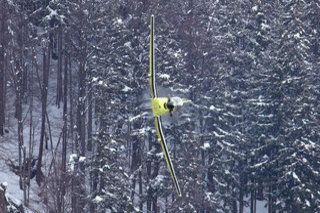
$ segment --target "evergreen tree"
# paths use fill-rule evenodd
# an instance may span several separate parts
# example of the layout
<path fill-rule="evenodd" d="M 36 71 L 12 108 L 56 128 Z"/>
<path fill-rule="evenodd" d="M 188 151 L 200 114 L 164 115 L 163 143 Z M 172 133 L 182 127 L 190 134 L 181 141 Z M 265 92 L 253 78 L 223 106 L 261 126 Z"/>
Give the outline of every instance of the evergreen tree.
<path fill-rule="evenodd" d="M 316 143 L 314 112 L 316 103 L 314 101 L 317 94 L 314 84 L 314 77 L 318 77 L 313 73 L 312 58 L 310 55 L 310 39 L 307 32 L 311 30 L 307 28 L 309 20 L 304 18 L 306 14 L 303 10 L 307 5 L 307 2 L 291 1 L 284 6 L 284 13 L 280 20 L 283 26 L 287 26 L 282 32 L 278 55 L 279 65 L 279 69 L 283 76 L 281 84 L 281 91 L 284 95 L 280 109 L 283 114 L 282 137 L 277 159 L 278 163 L 278 171 L 279 177 L 277 182 L 279 186 L 277 196 L 280 201 L 277 207 L 280 210 L 286 209 L 288 211 L 293 212 L 298 209 L 301 211 L 317 211 L 317 205 L 319 174 L 316 172 L 319 168 L 316 158 L 320 146 Z"/>
<path fill-rule="evenodd" d="M 88 82 L 91 86 L 95 105 L 95 115 L 97 130 L 94 134 L 93 141 L 96 146 L 96 153 L 92 159 L 92 187 L 91 200 L 95 205 L 98 212 L 103 212 L 108 209 L 114 212 L 135 212 L 130 194 L 130 179 L 128 171 L 127 160 L 128 137 L 127 126 L 130 115 L 128 101 L 130 101 L 129 94 L 133 92 L 132 85 L 136 83 L 132 81 L 133 71 L 133 51 L 130 40 L 130 35 L 126 25 L 128 20 L 117 14 L 121 7 L 121 4 L 112 5 L 112 10 L 111 14 L 103 16 L 104 25 L 100 25 L 101 28 L 96 29 L 100 40 L 96 40 L 96 45 L 88 65 L 89 71 Z M 100 4 L 101 14 L 110 9 L 108 4 Z M 106 48 L 99 48 L 101 46 Z"/>

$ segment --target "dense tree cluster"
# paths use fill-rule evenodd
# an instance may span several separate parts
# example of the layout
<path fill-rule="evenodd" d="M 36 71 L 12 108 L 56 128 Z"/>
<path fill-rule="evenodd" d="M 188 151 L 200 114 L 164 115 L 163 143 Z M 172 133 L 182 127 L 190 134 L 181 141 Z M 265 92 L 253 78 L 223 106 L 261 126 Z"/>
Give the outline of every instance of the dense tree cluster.
<path fill-rule="evenodd" d="M 42 191 L 40 195 L 47 212 L 200 212 L 243 213 L 245 208 L 249 208 L 251 213 L 257 212 L 257 202 L 265 203 L 269 213 L 282 212 L 320 212 L 320 113 L 320 59 L 319 55 L 320 19 L 320 5 L 317 0 L 233 1 L 182 0 L 174 1 L 56 0 L 20 1 L 0 0 L 0 142 L 9 129 L 15 129 L 19 156 L 17 172 L 20 177 L 20 188 L 24 191 L 25 206 L 29 204 L 30 179 L 34 176 Z M 156 69 L 160 95 L 182 96 L 193 100 L 192 104 L 178 110 L 172 118 L 164 118 L 164 130 L 182 190 L 183 198 L 177 198 L 156 135 L 149 105 L 148 77 L 149 63 L 149 19 L 151 14 L 155 15 L 155 40 Z M 60 118 L 48 113 L 48 107 L 53 103 L 61 114 Z M 9 116 L 15 116 L 16 129 L 8 121 Z M 61 127 L 52 127 L 54 117 L 60 121 Z M 14 102 L 14 115 L 10 114 L 9 105 Z M 51 153 L 49 160 L 42 156 L 46 153 Z M 51 135 L 59 130 L 57 138 Z"/>

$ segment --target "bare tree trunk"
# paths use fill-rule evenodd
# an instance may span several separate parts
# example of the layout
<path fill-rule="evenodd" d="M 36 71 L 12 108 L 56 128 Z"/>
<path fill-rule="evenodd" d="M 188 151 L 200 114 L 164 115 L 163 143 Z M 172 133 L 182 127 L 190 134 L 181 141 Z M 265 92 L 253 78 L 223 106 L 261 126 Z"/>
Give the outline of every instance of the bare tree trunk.
<path fill-rule="evenodd" d="M 140 198 L 139 203 L 139 208 L 140 212 L 143 212 L 143 203 L 142 199 L 143 193 L 143 185 L 142 176 L 142 172 L 140 169 L 139 174 L 139 200 Z"/>
<path fill-rule="evenodd" d="M 141 168 L 139 168 L 139 175 L 138 173 L 139 179 L 139 208 L 140 212 L 143 212 L 143 206 L 144 202 L 142 198 L 143 196 L 143 182 L 142 169 L 143 167 L 141 161 L 141 155 L 140 157 L 140 163 L 139 163 Z M 143 140 L 144 141 L 146 141 L 147 137 L 147 136 L 145 133 Z M 145 148 L 141 148 L 141 152 L 143 149 Z M 145 120 L 143 122 L 145 125 Z"/>
<path fill-rule="evenodd" d="M 5 113 L 5 97 L 6 95 L 4 91 L 5 91 L 5 83 L 4 79 L 5 75 L 4 58 L 4 53 L 3 44 L 0 43 L 0 136 L 4 135 L 4 131 Z"/>
<path fill-rule="evenodd" d="M 276 187 L 274 188 L 273 189 L 274 179 L 272 175 L 269 175 L 268 180 L 268 184 L 270 184 L 268 188 L 268 213 L 273 213 L 275 212 L 274 207 L 274 202 L 277 200 L 274 200 L 273 193 L 274 190 L 276 190 Z M 274 150 L 273 152 L 271 149 L 269 155 L 271 160 L 275 159 L 273 158 L 274 154 L 272 153 L 277 153 L 277 149 L 276 151 Z"/>
<path fill-rule="evenodd" d="M 16 101 L 16 117 L 18 121 L 18 140 L 19 146 L 18 144 L 19 156 L 19 162 L 20 184 L 20 189 L 23 189 L 23 181 L 22 183 L 23 175 L 22 167 L 23 161 L 22 162 L 23 155 L 22 151 L 24 143 L 23 140 L 23 131 L 22 112 L 22 101 L 21 80 L 23 79 L 19 79 L 17 83 L 18 83 L 17 91 L 16 92 L 17 96 Z M 18 78 L 20 78 L 19 76 Z"/>
<path fill-rule="evenodd" d="M 74 148 L 73 144 L 74 138 L 74 125 L 73 108 L 73 97 L 72 84 L 73 80 L 72 75 L 72 66 L 71 57 L 72 56 L 68 55 L 68 64 L 69 70 L 68 68 L 69 74 L 69 83 L 70 87 L 69 92 L 69 103 L 70 107 L 69 109 L 70 127 L 70 131 L 72 148 L 72 152 L 74 152 Z"/>
<path fill-rule="evenodd" d="M 1 184 L 0 187 L 0 212 L 3 213 L 8 213 L 7 203 L 8 203 L 7 199 L 5 193 L 6 195 L 6 187 Z"/>
<path fill-rule="evenodd" d="M 33 52 L 33 56 L 31 72 L 29 78 L 30 87 L 29 88 L 29 94 L 28 94 L 30 102 L 29 103 L 30 122 L 29 123 L 29 144 L 28 157 L 27 166 L 28 170 L 27 183 L 27 198 L 25 201 L 25 205 L 27 206 L 29 205 L 30 193 L 30 185 L 32 165 L 31 165 L 33 157 L 33 147 L 34 143 L 33 138 L 34 140 L 33 121 L 33 76 L 33 70 L 34 68 L 38 71 L 37 61 L 34 58 L 36 54 L 37 53 Z"/>
<path fill-rule="evenodd" d="M 80 147 L 77 147 L 77 151 L 80 153 L 80 157 L 85 157 L 86 153 L 86 134 L 85 121 L 86 116 L 85 109 L 86 87 L 85 81 L 86 75 L 85 70 L 85 66 L 83 61 L 79 62 L 79 76 L 78 91 L 77 112 L 77 133 L 78 137 L 77 139 L 80 143 Z M 78 185 L 76 190 L 78 194 L 78 200 L 79 204 L 78 208 L 78 212 L 83 212 L 86 203 L 85 196 L 85 186 L 84 188 L 85 180 L 85 173 L 84 162 L 80 161 L 82 162 L 79 162 L 79 167 L 78 171 L 80 175 L 79 176 L 79 180 Z"/>
<path fill-rule="evenodd" d="M 60 103 L 62 100 L 62 65 L 63 61 L 62 52 L 62 28 L 61 24 L 59 24 L 58 33 L 58 61 L 57 78 L 57 89 L 56 104 L 60 109 Z"/>
<path fill-rule="evenodd" d="M 83 211 L 84 211 L 83 207 L 81 211 L 81 206 L 79 203 L 80 199 L 78 198 L 79 196 L 79 179 L 77 174 L 76 174 L 79 170 L 79 164 L 77 159 L 74 166 L 74 169 L 73 173 L 71 177 L 71 212 L 74 213 L 79 213 Z"/>
<path fill-rule="evenodd" d="M 39 185 L 41 184 L 43 178 L 43 174 L 41 169 L 42 165 L 42 161 L 43 151 L 45 132 L 46 114 L 47 97 L 48 89 L 49 68 L 50 62 L 50 53 L 45 48 L 43 51 L 43 79 L 41 89 L 42 112 L 41 123 L 42 121 L 41 128 L 40 142 L 39 151 L 37 165 L 37 167 L 36 180 Z M 46 55 L 46 50 L 49 53 L 47 54 Z"/>
<path fill-rule="evenodd" d="M 98 188 L 99 174 L 97 170 L 95 169 L 94 169 L 90 177 L 91 178 L 91 182 L 92 186 L 91 191 L 92 194 L 97 192 Z M 90 213 L 94 213 L 95 211 L 94 204 L 92 201 L 90 204 Z M 102 151 L 99 151 L 102 149 L 100 144 L 98 144 L 97 147 L 97 151 L 98 153 Z M 100 178 L 101 180 L 104 178 Z"/>
<path fill-rule="evenodd" d="M 23 62 L 23 56 L 21 52 L 19 53 L 21 54 L 13 56 L 13 57 L 17 56 L 18 57 L 14 59 L 16 62 L 16 69 L 18 70 L 12 70 L 12 75 L 14 79 L 15 83 L 15 90 L 16 94 L 15 107 L 16 109 L 15 116 L 18 122 L 18 144 L 19 164 L 19 173 L 20 177 L 19 179 L 20 189 L 24 190 L 23 177 L 23 169 L 22 165 L 24 161 L 23 160 L 23 148 L 24 144 L 23 137 L 23 131 L 22 110 L 22 103 L 23 91 L 22 84 Z M 18 45 L 21 51 L 21 49 L 23 49 L 22 41 L 18 39 Z"/>
<path fill-rule="evenodd" d="M 5 95 L 6 97 L 5 88 L 6 87 L 5 80 L 5 49 L 7 42 L 5 36 L 6 34 L 7 36 L 7 23 L 6 25 L 7 18 L 6 7 L 6 3 L 2 2 L 1 1 L 2 6 L 0 8 L 0 58 L 0 136 L 4 134 L 5 113 Z"/>
<path fill-rule="evenodd" d="M 93 111 L 93 106 L 92 89 L 91 84 L 89 84 L 88 89 L 88 122 L 87 126 L 88 136 L 87 149 L 90 153 L 93 149 L 93 145 L 92 142 L 93 142 L 92 138 L 92 134 L 93 128 L 92 129 Z M 90 211 L 92 213 L 94 213 L 94 204 L 91 200 L 89 201 Z M 93 181 L 94 175 L 91 174 L 90 176 L 90 180 L 91 186 L 93 186 Z M 91 193 L 94 193 L 93 188 L 94 187 L 91 187 Z M 92 165 L 91 169 L 93 167 Z"/>
<path fill-rule="evenodd" d="M 64 70 L 64 77 L 63 106 L 63 119 L 64 121 L 62 139 L 62 167 L 61 171 L 60 192 L 60 196 L 58 200 L 58 211 L 59 213 L 63 213 L 65 208 L 64 197 L 66 193 L 66 167 L 67 147 L 67 131 L 68 117 L 67 104 L 68 98 L 67 100 L 68 92 L 68 58 L 66 55 L 65 59 Z"/>
<path fill-rule="evenodd" d="M 136 186 L 136 175 L 134 175 L 132 182 L 131 197 L 132 202 L 134 203 L 135 188 Z"/>
<path fill-rule="evenodd" d="M 256 213 L 256 195 L 255 182 L 253 178 L 252 179 L 252 183 L 254 187 L 255 188 L 251 189 L 250 195 L 251 193 L 250 204 L 250 213 Z"/>
<path fill-rule="evenodd" d="M 244 175 L 241 171 L 240 174 L 240 182 L 239 191 L 240 189 L 239 196 L 239 213 L 243 213 L 244 211 L 244 185 L 246 184 L 244 180 Z M 241 160 L 240 162 L 240 167 L 241 169 L 243 164 Z M 236 209 L 235 212 L 237 212 Z"/>
<path fill-rule="evenodd" d="M 273 190 L 271 185 L 270 184 L 268 191 L 269 189 L 268 204 L 268 213 L 273 213 L 273 200 L 272 196 Z"/>
<path fill-rule="evenodd" d="M 148 186 L 150 186 L 151 173 L 151 169 L 152 163 L 150 159 L 147 162 L 147 180 L 148 188 L 149 188 L 147 192 L 147 212 L 151 212 L 152 202 L 152 188 Z M 152 137 L 150 132 L 149 137 L 149 151 L 153 150 L 152 149 Z"/>
<path fill-rule="evenodd" d="M 154 162 L 154 170 L 152 175 L 152 179 L 154 179 L 158 176 L 160 167 L 160 163 L 161 162 L 158 161 Z M 152 212 L 156 213 L 158 212 L 157 197 L 158 199 L 157 195 L 156 193 L 154 197 L 152 197 Z M 158 154 L 160 150 L 157 150 L 157 152 Z"/>
<path fill-rule="evenodd" d="M 134 175 L 132 182 L 131 197 L 132 200 L 134 200 L 136 184 L 136 181 L 137 177 L 136 172 L 139 167 L 140 163 L 139 148 L 139 142 L 137 138 L 132 140 L 132 152 L 131 171 Z M 130 130 L 130 123 L 129 125 L 129 132 Z"/>
<path fill-rule="evenodd" d="M 87 127 L 88 131 L 88 140 L 87 149 L 88 151 L 92 151 L 92 133 L 93 129 L 92 127 L 93 111 L 93 103 L 92 96 L 91 85 L 88 89 L 88 129 Z"/>
<path fill-rule="evenodd" d="M 78 97 L 77 116 L 77 131 L 80 143 L 80 154 L 81 156 L 85 156 L 86 144 L 85 145 L 86 140 L 85 135 L 86 137 L 85 124 L 85 95 L 86 90 L 85 83 L 85 76 L 86 78 L 84 67 L 84 62 L 80 62 L 79 65 L 79 78 L 78 93 Z"/>
<path fill-rule="evenodd" d="M 25 177 L 27 169 L 26 166 L 27 166 L 26 151 L 26 147 L 24 146 L 22 147 L 23 151 L 23 168 L 21 178 L 22 176 L 22 183 L 23 191 L 24 199 L 24 203 L 27 203 L 27 185 L 25 181 L 26 179 Z"/>

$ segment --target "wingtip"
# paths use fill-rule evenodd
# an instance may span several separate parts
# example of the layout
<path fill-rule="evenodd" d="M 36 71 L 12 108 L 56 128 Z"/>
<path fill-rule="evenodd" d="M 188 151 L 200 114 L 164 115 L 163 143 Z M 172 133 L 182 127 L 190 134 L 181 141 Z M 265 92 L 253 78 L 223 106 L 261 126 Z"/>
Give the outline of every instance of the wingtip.
<path fill-rule="evenodd" d="M 193 100 L 187 100 L 183 102 L 184 104 L 189 103 L 193 102 L 191 101 Z"/>

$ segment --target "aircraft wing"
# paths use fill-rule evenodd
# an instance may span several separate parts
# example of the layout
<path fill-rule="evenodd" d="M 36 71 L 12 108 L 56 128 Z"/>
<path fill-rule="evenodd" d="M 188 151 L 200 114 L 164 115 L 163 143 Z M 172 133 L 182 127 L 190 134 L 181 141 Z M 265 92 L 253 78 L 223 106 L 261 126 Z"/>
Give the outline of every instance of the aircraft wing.
<path fill-rule="evenodd" d="M 178 196 L 180 197 L 182 196 L 181 192 L 177 179 L 172 163 L 168 150 L 164 136 L 162 129 L 161 117 L 159 116 L 160 117 L 155 117 L 155 123 L 157 134 L 160 140 L 161 145 L 167 165 L 174 183 Z"/>
<path fill-rule="evenodd" d="M 154 17 L 155 16 L 151 15 L 150 24 L 151 22 L 150 31 L 150 64 L 149 83 L 151 96 L 152 98 L 156 98 L 157 97 L 157 93 L 155 79 L 155 67 L 154 50 Z"/>
<path fill-rule="evenodd" d="M 155 124 L 157 133 L 164 155 L 167 164 L 177 192 L 178 196 L 181 197 L 181 192 L 175 173 L 169 153 L 163 133 L 162 128 L 161 117 L 156 115 L 155 120 Z M 155 69 L 154 48 L 154 17 L 155 16 L 151 15 L 150 22 L 151 22 L 150 33 L 150 67 L 149 80 L 150 92 L 152 99 L 156 98 L 158 97 L 156 88 L 155 75 Z"/>

